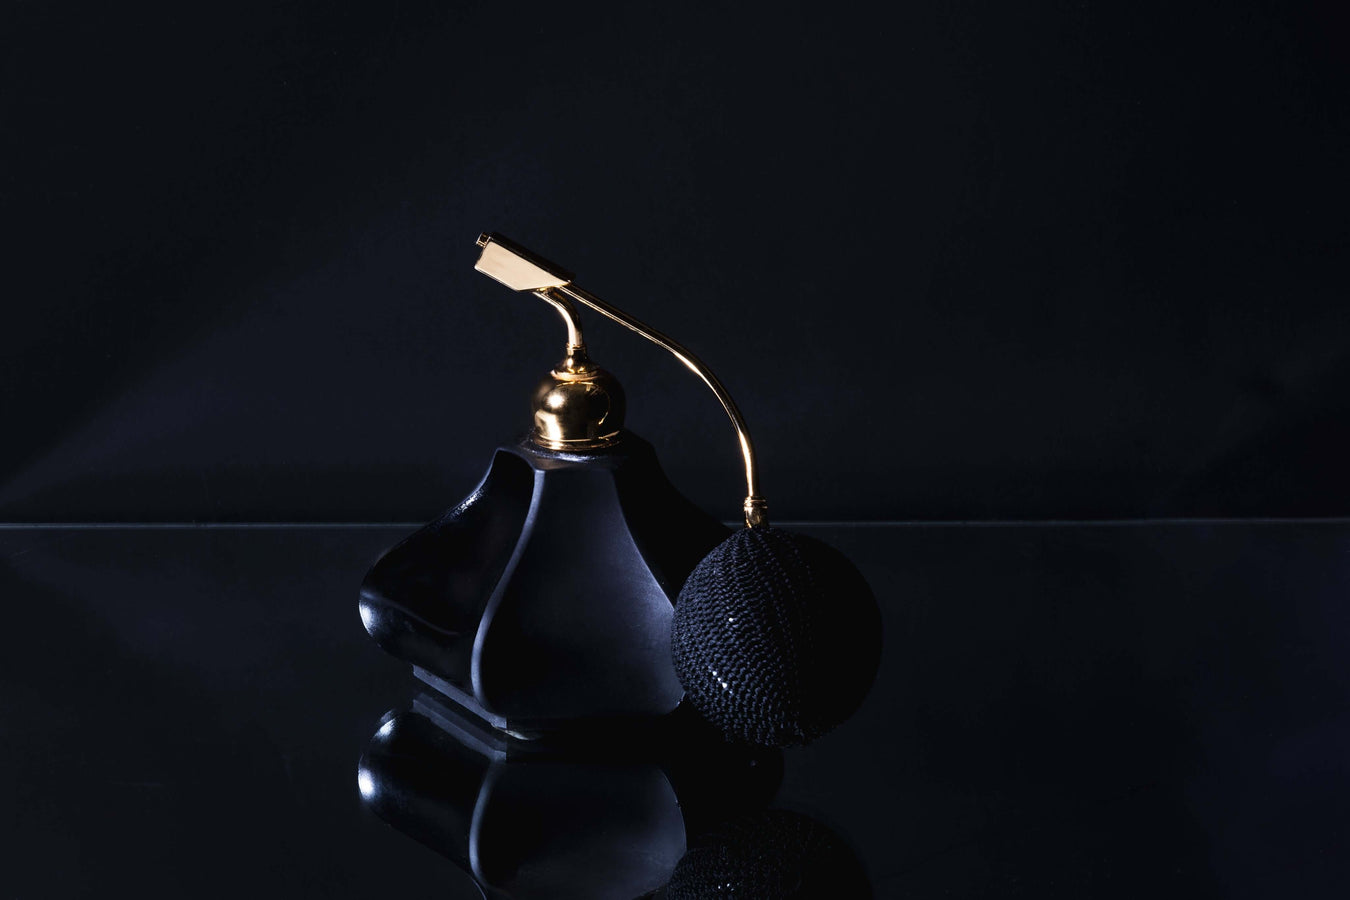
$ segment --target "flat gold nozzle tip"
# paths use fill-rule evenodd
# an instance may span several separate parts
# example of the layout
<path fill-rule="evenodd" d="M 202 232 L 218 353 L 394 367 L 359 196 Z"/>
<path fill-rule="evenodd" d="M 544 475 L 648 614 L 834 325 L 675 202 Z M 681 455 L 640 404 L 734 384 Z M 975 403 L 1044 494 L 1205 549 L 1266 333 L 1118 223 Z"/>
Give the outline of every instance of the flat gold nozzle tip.
<path fill-rule="evenodd" d="M 516 291 L 536 291 L 570 284 L 571 276 L 552 263 L 496 234 L 485 233 L 480 235 L 477 244 L 483 249 L 474 268 Z"/>

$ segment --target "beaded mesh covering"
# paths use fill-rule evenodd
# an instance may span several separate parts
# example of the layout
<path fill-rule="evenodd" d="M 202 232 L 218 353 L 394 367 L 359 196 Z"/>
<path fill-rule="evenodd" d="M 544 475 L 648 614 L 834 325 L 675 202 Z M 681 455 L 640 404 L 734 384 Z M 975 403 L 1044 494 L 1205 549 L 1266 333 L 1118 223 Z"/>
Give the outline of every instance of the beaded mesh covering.
<path fill-rule="evenodd" d="M 687 579 L 675 608 L 672 637 L 673 662 L 690 704 L 731 738 L 773 748 L 809 743 L 847 718 L 862 701 L 876 673 L 881 647 L 880 615 L 870 589 L 856 568 L 840 553 L 819 540 L 770 528 L 740 529 L 707 555 Z"/>
<path fill-rule="evenodd" d="M 680 860 L 664 893 L 666 900 L 706 900 L 718 897 L 776 900 L 790 898 L 817 898 L 821 900 L 863 900 L 872 894 L 859 860 L 837 835 L 820 823 L 791 811 L 772 810 L 727 824 L 704 838 Z"/>

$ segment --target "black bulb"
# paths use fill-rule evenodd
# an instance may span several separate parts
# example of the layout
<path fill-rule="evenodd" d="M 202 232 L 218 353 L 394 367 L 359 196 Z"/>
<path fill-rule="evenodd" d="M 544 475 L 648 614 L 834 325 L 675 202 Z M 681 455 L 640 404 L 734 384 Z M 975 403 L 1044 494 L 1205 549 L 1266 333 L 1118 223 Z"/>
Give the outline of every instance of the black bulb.
<path fill-rule="evenodd" d="M 862 702 L 875 676 L 881 653 L 881 620 L 873 594 L 858 570 L 840 552 L 813 538 L 766 527 L 741 529 L 711 551 L 690 574 L 679 596 L 674 615 L 672 641 L 674 664 L 688 700 L 703 716 L 732 739 L 769 747 L 784 747 L 809 743 L 847 718 Z"/>

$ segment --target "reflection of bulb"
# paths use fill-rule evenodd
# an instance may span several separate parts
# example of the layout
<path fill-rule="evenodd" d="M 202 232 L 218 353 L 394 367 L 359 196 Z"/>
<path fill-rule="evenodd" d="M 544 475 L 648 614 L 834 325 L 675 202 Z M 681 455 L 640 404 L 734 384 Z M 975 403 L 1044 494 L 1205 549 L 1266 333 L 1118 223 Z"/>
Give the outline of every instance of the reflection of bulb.
<path fill-rule="evenodd" d="M 845 897 L 858 900 L 874 896 L 862 864 L 840 837 L 824 825 L 800 813 L 776 809 L 727 821 L 703 834 L 677 865 L 663 895 L 670 900 L 699 900 L 712 896 L 771 898 Z"/>
<path fill-rule="evenodd" d="M 375 784 L 369 772 L 363 767 L 358 770 L 358 787 L 363 799 L 369 802 L 375 796 L 376 790 Z"/>

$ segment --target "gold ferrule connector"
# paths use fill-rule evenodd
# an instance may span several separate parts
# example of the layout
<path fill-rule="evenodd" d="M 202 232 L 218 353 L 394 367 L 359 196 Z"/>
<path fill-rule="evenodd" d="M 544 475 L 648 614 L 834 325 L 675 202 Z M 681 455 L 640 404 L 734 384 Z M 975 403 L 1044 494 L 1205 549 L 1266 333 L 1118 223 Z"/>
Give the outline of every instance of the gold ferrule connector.
<path fill-rule="evenodd" d="M 768 504 L 764 498 L 756 496 L 749 496 L 744 499 L 743 508 L 746 527 L 753 528 L 767 527 L 769 523 L 767 510 Z"/>

